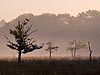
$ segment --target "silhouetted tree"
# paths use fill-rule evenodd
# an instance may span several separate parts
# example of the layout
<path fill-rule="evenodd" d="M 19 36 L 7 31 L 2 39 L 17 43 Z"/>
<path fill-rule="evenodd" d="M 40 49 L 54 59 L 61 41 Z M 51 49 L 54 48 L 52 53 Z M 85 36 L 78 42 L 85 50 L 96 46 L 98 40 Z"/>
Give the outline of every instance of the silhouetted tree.
<path fill-rule="evenodd" d="M 31 19 L 25 19 L 25 21 L 20 21 L 22 22 L 18 21 L 18 25 L 16 26 L 14 30 L 10 29 L 10 34 L 12 34 L 14 36 L 16 43 L 14 43 L 11 41 L 5 36 L 8 41 L 6 42 L 8 42 L 7 46 L 10 48 L 18 51 L 18 62 L 21 62 L 21 54 L 23 53 L 24 54 L 28 52 L 32 52 L 32 51 L 37 49 L 41 49 L 43 45 L 41 46 L 39 46 L 35 44 L 36 40 L 35 41 L 34 37 L 30 38 L 29 37 L 32 33 L 37 31 L 38 30 L 30 31 L 32 27 L 32 25 L 28 27 L 25 29 L 25 27 L 28 23 L 30 20 Z"/>
<path fill-rule="evenodd" d="M 52 42 L 48 42 L 46 43 L 48 47 L 49 48 L 45 49 L 45 51 L 49 51 L 50 52 L 50 56 L 49 56 L 51 60 L 51 54 L 54 53 L 55 50 L 56 52 L 59 47 L 58 46 L 54 46 Z"/>
<path fill-rule="evenodd" d="M 70 42 L 69 43 L 70 46 L 67 48 L 67 52 L 68 50 L 71 51 L 72 57 L 75 57 L 76 55 L 76 51 L 82 48 L 86 48 L 86 44 L 84 44 L 80 41 L 75 40 Z"/>
<path fill-rule="evenodd" d="M 90 42 L 88 40 L 88 46 L 90 54 L 89 53 L 90 61 L 92 61 L 92 51 L 90 46 Z"/>

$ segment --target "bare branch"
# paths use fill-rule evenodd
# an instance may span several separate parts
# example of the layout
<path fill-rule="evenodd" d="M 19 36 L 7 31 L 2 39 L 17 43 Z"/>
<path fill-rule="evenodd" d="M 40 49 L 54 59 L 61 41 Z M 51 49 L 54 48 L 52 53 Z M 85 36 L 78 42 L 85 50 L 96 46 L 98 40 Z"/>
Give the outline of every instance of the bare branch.
<path fill-rule="evenodd" d="M 22 22 L 23 26 L 27 25 L 27 24 L 30 20 L 31 18 L 27 19 L 24 19 L 26 20 Z"/>
<path fill-rule="evenodd" d="M 38 30 L 35 30 L 31 32 L 26 36 L 28 36 L 37 31 Z"/>
<path fill-rule="evenodd" d="M 4 36 L 6 39 L 10 41 L 8 37 L 6 36 Z"/>
<path fill-rule="evenodd" d="M 29 27 L 28 28 L 25 32 L 26 35 L 32 27 L 32 25 Z"/>

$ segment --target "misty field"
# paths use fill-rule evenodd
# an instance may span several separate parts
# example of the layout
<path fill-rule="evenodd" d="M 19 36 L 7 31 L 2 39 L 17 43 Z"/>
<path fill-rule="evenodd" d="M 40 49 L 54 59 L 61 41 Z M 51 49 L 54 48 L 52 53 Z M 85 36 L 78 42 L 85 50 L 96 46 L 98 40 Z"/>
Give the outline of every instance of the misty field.
<path fill-rule="evenodd" d="M 0 60 L 0 75 L 100 75 L 100 59 L 93 59 L 93 61 L 91 62 L 87 59 L 70 60 L 67 59 L 35 59 L 31 60 L 23 60 L 20 64 L 16 61 Z"/>

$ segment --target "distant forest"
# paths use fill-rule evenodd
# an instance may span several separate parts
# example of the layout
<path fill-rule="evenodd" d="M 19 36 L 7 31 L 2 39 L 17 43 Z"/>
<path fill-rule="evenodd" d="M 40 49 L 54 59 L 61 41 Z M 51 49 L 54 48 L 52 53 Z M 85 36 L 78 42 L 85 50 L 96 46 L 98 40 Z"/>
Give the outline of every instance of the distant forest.
<path fill-rule="evenodd" d="M 33 26 L 32 30 L 37 29 L 38 29 L 38 32 L 37 32 L 31 35 L 35 37 L 40 41 L 38 42 L 54 41 L 59 47 L 60 45 L 60 50 L 62 51 L 57 54 L 65 53 L 63 52 L 67 47 L 67 43 L 72 40 L 79 40 L 83 41 L 87 43 L 87 41 L 90 41 L 92 46 L 92 48 L 94 51 L 95 55 L 99 55 L 100 49 L 99 51 L 100 47 L 100 17 L 100 11 L 96 10 L 87 10 L 89 11 L 79 13 L 77 16 L 73 16 L 67 13 L 63 14 L 59 14 L 57 15 L 49 13 L 45 13 L 40 15 L 34 15 L 30 13 L 28 14 L 23 14 L 14 19 L 7 23 L 6 21 L 4 26 L 0 28 L 0 37 L 1 35 L 0 40 L 1 40 L 0 43 L 0 55 L 7 54 L 4 52 L 6 51 L 9 53 L 10 56 L 9 50 L 6 50 L 7 49 L 9 48 L 5 47 L 6 45 L 6 39 L 2 36 L 6 35 L 7 36 L 14 41 L 12 36 L 9 34 L 9 30 L 12 28 L 13 29 L 20 19 L 20 21 L 22 21 L 26 18 L 31 18 L 30 23 L 29 21 L 29 25 L 32 25 Z M 83 51 L 83 55 L 85 52 L 86 51 Z M 40 54 L 42 52 L 41 50 Z"/>

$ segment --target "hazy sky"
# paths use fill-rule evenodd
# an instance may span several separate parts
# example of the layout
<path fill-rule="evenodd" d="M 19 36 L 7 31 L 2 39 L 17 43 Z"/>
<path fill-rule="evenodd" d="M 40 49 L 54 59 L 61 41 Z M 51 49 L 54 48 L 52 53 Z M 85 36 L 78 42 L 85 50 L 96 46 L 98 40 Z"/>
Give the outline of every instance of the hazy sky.
<path fill-rule="evenodd" d="M 85 11 L 89 9 L 93 9 L 100 10 L 100 0 L 0 0 L 0 20 L 2 19 L 6 19 L 4 20 L 8 21 L 16 17 L 21 14 L 26 13 L 32 13 L 36 15 L 44 13 L 54 13 L 56 14 L 61 13 L 66 13 L 64 12 L 69 13 L 72 15 L 75 15 L 80 12 L 83 11 Z"/>

